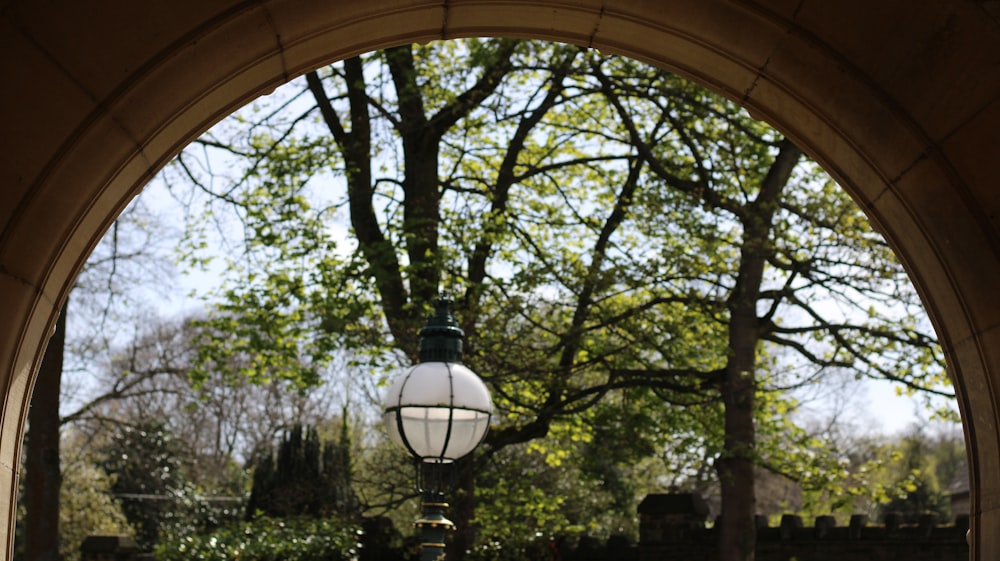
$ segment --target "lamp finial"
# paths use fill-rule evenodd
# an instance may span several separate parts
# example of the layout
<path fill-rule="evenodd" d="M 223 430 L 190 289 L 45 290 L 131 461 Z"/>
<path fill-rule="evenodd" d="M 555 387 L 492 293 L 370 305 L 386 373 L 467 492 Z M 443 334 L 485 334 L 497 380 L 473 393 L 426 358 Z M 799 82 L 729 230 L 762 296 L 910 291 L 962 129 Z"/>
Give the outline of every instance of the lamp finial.
<path fill-rule="evenodd" d="M 452 314 L 450 308 L 452 301 L 445 293 L 435 299 L 435 312 L 428 317 L 427 325 L 420 330 L 420 347 L 419 358 L 420 362 L 441 362 L 462 363 L 463 339 L 464 333 L 458 325 L 456 318 Z"/>

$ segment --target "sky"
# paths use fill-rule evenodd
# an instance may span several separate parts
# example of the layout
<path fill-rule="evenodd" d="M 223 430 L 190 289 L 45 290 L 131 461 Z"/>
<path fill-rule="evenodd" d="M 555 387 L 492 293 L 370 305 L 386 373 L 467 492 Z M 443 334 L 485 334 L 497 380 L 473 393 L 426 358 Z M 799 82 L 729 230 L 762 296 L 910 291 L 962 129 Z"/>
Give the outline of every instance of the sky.
<path fill-rule="evenodd" d="M 895 385 L 886 381 L 867 380 L 859 381 L 851 380 L 850 385 L 854 394 L 852 403 L 846 406 L 844 413 L 840 418 L 854 426 L 854 430 L 862 434 L 875 434 L 894 435 L 902 433 L 917 425 L 936 425 L 930 419 L 930 413 L 918 398 L 898 394 Z M 957 410 L 957 402 L 951 400 L 950 408 Z"/>

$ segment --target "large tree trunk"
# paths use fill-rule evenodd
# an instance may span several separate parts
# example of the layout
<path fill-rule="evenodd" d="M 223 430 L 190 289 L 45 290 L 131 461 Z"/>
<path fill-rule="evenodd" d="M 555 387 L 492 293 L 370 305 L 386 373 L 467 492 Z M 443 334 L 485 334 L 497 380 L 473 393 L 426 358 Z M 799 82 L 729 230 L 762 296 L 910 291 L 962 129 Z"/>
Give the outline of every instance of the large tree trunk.
<path fill-rule="evenodd" d="M 755 429 L 754 424 L 754 395 L 755 377 L 753 372 L 756 338 L 753 334 L 755 321 L 744 313 L 741 319 L 732 318 L 730 330 L 733 354 L 728 362 L 721 389 L 725 410 L 725 456 L 718 460 L 716 466 L 720 482 L 722 513 L 719 531 L 720 541 L 720 560 L 725 561 L 753 561 L 756 541 L 754 518 L 756 511 L 754 464 Z"/>
<path fill-rule="evenodd" d="M 447 499 L 450 504 L 449 512 L 445 515 L 454 522 L 455 526 L 454 532 L 447 544 L 446 557 L 449 561 L 460 561 L 466 558 L 466 554 L 475 543 L 477 534 L 476 528 L 473 523 L 476 505 L 475 494 L 475 478 L 472 459 L 464 459 L 456 466 L 458 470 L 456 488 Z"/>
<path fill-rule="evenodd" d="M 26 561 L 59 561 L 59 499 L 61 484 L 60 457 L 60 432 L 59 401 L 65 339 L 66 306 L 64 305 L 57 322 L 56 330 L 48 343 L 34 388 L 28 418 L 29 425 L 26 442 L 26 469 L 25 482 L 26 526 L 25 545 Z"/>
<path fill-rule="evenodd" d="M 754 420 L 756 378 L 754 373 L 757 347 L 761 336 L 756 308 L 759 297 L 767 258 L 771 253 L 770 242 L 773 221 L 780 197 L 802 152 L 787 139 L 780 144 L 780 151 L 763 182 L 757 198 L 744 208 L 745 214 L 742 218 L 744 235 L 737 281 L 728 303 L 730 313 L 729 336 L 730 353 L 720 389 L 725 409 L 725 450 L 716 467 L 720 481 L 721 507 L 722 513 L 719 534 L 720 561 L 754 561 L 756 545 L 756 530 L 754 519 L 756 508 L 754 467 L 756 438 Z"/>

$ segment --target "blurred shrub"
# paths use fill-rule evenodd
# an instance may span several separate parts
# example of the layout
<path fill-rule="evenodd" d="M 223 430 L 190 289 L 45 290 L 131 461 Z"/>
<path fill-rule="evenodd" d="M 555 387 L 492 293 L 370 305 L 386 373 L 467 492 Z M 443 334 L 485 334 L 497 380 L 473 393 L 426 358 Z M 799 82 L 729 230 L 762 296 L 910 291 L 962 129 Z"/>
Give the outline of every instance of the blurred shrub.
<path fill-rule="evenodd" d="M 301 517 L 280 519 L 260 517 L 252 521 L 220 527 L 211 533 L 185 536 L 162 542 L 156 547 L 156 558 L 161 561 L 347 561 L 357 558 L 360 529 L 356 524 L 331 518 L 321 519 Z"/>

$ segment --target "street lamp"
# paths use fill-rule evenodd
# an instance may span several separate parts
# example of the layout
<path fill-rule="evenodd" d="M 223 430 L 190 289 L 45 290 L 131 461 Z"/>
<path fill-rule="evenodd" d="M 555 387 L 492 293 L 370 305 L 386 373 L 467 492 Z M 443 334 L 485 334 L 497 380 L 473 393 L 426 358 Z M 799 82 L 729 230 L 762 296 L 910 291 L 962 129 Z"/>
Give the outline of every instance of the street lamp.
<path fill-rule="evenodd" d="M 446 533 L 455 527 L 444 515 L 445 503 L 444 493 L 451 488 L 452 469 L 454 462 L 470 454 L 486 436 L 492 413 L 492 403 L 488 389 L 481 379 L 461 362 L 463 333 L 450 311 L 450 300 L 443 297 L 436 300 L 434 313 L 420 333 L 419 363 L 409 368 L 390 385 L 384 401 L 384 420 L 391 440 L 409 452 L 417 464 L 417 486 L 422 495 L 423 507 L 422 518 L 415 523 L 422 533 L 423 561 L 436 561 L 444 558 L 444 540 Z"/>

